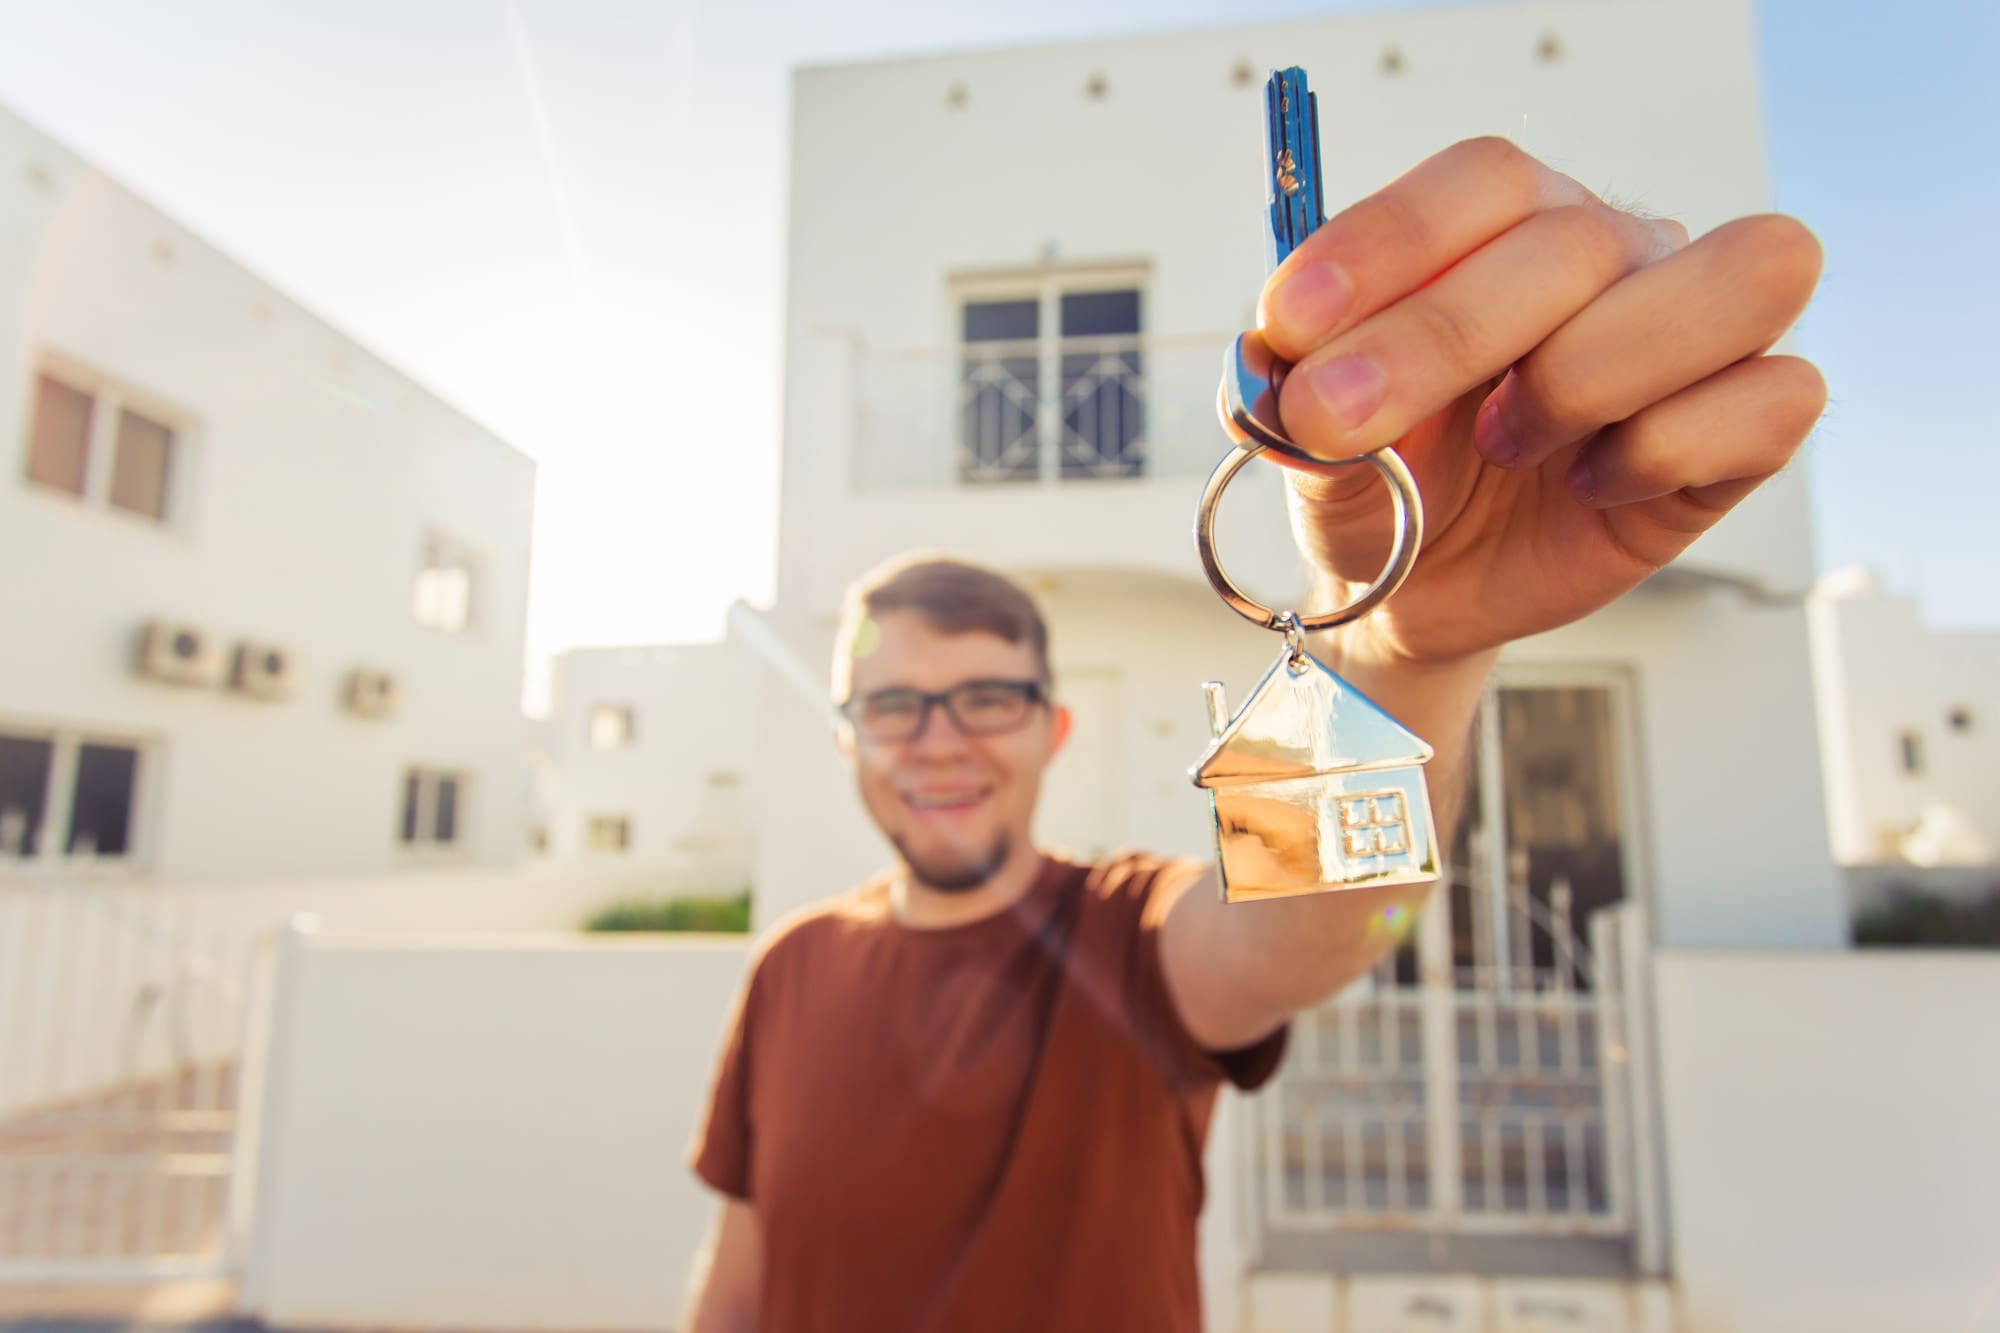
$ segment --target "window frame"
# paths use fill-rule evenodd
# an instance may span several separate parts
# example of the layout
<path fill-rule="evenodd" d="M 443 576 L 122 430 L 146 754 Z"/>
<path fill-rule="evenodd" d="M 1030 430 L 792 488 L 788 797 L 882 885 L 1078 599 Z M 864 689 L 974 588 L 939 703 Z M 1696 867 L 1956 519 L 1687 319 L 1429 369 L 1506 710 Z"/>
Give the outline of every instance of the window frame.
<path fill-rule="evenodd" d="M 630 812 L 596 812 L 585 814 L 582 841 L 582 849 L 585 855 L 593 857 L 606 856 L 629 856 L 633 849 L 633 820 Z M 616 846 L 601 846 L 594 840 L 598 827 L 615 822 L 619 826 L 620 840 Z"/>
<path fill-rule="evenodd" d="M 1152 334 L 1153 267 L 1142 262 L 1095 265 L 1057 266 L 952 275 L 947 281 L 947 315 L 953 370 L 949 388 L 954 400 L 947 418 L 954 422 L 955 485 L 970 488 L 1047 485 L 1075 482 L 1110 483 L 1141 482 L 1149 478 L 1148 432 L 1142 427 L 1136 439 L 1141 447 L 1136 470 L 1127 476 L 1071 476 L 1064 473 L 1062 443 L 1063 416 L 1059 401 L 1063 383 L 1064 336 L 1061 325 L 1062 298 L 1070 296 L 1130 291 L 1137 295 L 1139 329 L 1133 335 L 1142 353 Z M 1036 466 L 1033 475 L 978 477 L 967 475 L 968 443 L 958 422 L 966 349 L 979 345 L 964 339 L 965 316 L 968 306 L 1010 300 L 1036 302 L 1038 312 L 1035 342 L 1037 363 Z M 1147 394 L 1139 394 L 1140 413 L 1147 411 Z"/>
<path fill-rule="evenodd" d="M 411 618 L 420 628 L 454 636 L 472 636 L 479 633 L 481 624 L 479 591 L 485 561 L 479 549 L 442 528 L 427 528 L 421 535 L 414 572 L 409 585 Z M 467 575 L 462 623 L 451 625 L 426 615 L 422 593 L 427 576 L 461 569 Z"/>
<path fill-rule="evenodd" d="M 403 765 L 398 774 L 393 837 L 397 848 L 406 857 L 424 860 L 457 859 L 469 855 L 471 842 L 471 794 L 475 789 L 475 775 L 468 769 L 440 764 L 414 762 Z M 439 787 L 446 778 L 456 783 L 452 840 L 442 841 L 435 837 Z M 417 837 L 403 837 L 408 789 L 413 777 L 417 782 L 414 826 Z M 423 836 L 428 826 L 432 836 Z"/>
<path fill-rule="evenodd" d="M 156 855 L 156 821 L 164 743 L 158 735 L 124 729 L 63 723 L 0 713 L 0 734 L 21 739 L 46 741 L 52 744 L 42 825 L 37 837 L 38 851 L 32 858 L 0 858 L 0 881 L 43 878 L 80 879 L 120 879 L 141 876 L 152 870 Z M 87 745 L 128 749 L 136 754 L 124 855 L 76 857 L 67 851 L 67 836 L 74 817 L 81 750 Z"/>
<path fill-rule="evenodd" d="M 201 455 L 199 419 L 193 410 L 63 353 L 44 349 L 29 360 L 22 386 L 22 406 L 14 471 L 19 484 L 28 493 L 50 503 L 64 504 L 152 531 L 186 536 L 192 533 L 196 470 Z M 47 377 L 90 399 L 91 412 L 84 464 L 83 489 L 80 494 L 36 482 L 29 473 L 34 429 L 40 404 L 40 379 Z M 165 485 L 162 491 L 163 515 L 157 517 L 110 502 L 117 462 L 119 423 L 127 410 L 168 430 L 170 437 Z"/>

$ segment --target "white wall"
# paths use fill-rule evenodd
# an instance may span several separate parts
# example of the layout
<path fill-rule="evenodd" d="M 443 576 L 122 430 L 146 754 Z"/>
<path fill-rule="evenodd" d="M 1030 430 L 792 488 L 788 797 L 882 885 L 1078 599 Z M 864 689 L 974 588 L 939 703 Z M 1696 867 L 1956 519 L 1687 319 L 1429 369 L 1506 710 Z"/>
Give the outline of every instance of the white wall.
<path fill-rule="evenodd" d="M 657 893 L 661 867 L 597 863 L 586 866 L 532 863 L 509 868 L 431 869 L 370 877 L 325 877 L 160 887 L 70 883 L 0 886 L 0 1061 L 0 1114 L 74 1095 L 100 1092 L 192 1062 L 206 1064 L 233 1058 L 241 1046 L 248 1006 L 259 989 L 256 969 L 271 940 L 293 915 L 309 914 L 331 929 L 375 932 L 439 932 L 495 936 L 572 932 L 597 910 L 621 899 Z M 674 882 L 689 892 L 734 892 L 741 877 L 696 864 L 674 868 Z"/>
<path fill-rule="evenodd" d="M 439 1329 L 660 1330 L 678 1319 L 692 1256 L 711 1222 L 716 1204 L 681 1161 L 702 1103 L 719 1034 L 746 957 L 741 941 L 438 945 L 324 937 L 297 950 L 280 986 L 255 1228 L 241 1295 L 245 1310 L 278 1327 Z"/>
<path fill-rule="evenodd" d="M 1879 1333 L 1883 1330 L 2000 1331 L 2000 1160 L 1992 1137 L 2000 1118 L 2000 1066 L 1993 1059 L 1989 1016 L 2000 1010 L 2000 959 L 1990 955 L 1866 952 L 1841 956 L 1665 954 L 1655 963 L 1674 1259 L 1687 1329 L 1721 1333 Z"/>
<path fill-rule="evenodd" d="M 670 865 L 694 861 L 731 870 L 749 883 L 753 818 L 758 796 L 752 774 L 755 712 L 767 703 L 753 688 L 751 666 L 736 643 L 584 649 L 563 654 L 553 663 L 551 712 L 546 733 L 552 753 L 549 845 L 552 856 Z M 631 744 L 611 751 L 592 748 L 591 715 L 600 704 L 630 708 L 635 722 Z M 585 844 L 587 821 L 594 815 L 626 815 L 632 842 L 625 853 L 591 853 Z"/>
<path fill-rule="evenodd" d="M 404 767 L 418 763 L 472 774 L 459 862 L 503 865 L 522 855 L 523 784 L 519 709 L 533 465 L 497 438 L 25 123 L 0 109 L 0 563 L 17 573 L 1 582 L 0 728 L 82 727 L 144 740 L 141 861 L 161 878 L 208 881 L 299 873 L 374 874 L 408 862 L 397 837 Z M 38 359 L 53 352 L 176 407 L 195 422 L 174 465 L 187 464 L 183 518 L 168 528 L 25 483 L 23 461 Z M 297 698 L 282 705 L 140 681 L 129 666 L 139 624 L 155 616 L 193 623 L 229 641 L 254 638 L 288 647 L 303 670 Z M 471 546 L 480 561 L 471 632 L 454 635 L 417 625 L 411 609 L 422 541 L 435 529 Z M 367 721 L 343 713 L 337 696 L 344 673 L 360 664 L 391 670 L 403 684 L 403 712 L 392 722 Z"/>
<path fill-rule="evenodd" d="M 779 605 L 826 613 L 851 575 L 895 550 L 945 543 L 1003 565 L 1093 566 L 1181 573 L 1191 568 L 1186 534 L 1201 474 L 1224 446 L 1207 406 L 1228 335 L 1250 323 L 1263 276 L 1256 166 L 1264 67 L 1302 62 L 1319 92 L 1330 209 L 1370 192 L 1434 151 L 1471 134 L 1508 134 L 1591 187 L 1687 221 L 1696 233 L 1766 205 L 1750 9 L 1746 0 L 1634 0 L 1628 3 L 1505 4 L 1369 15 L 807 69 L 796 77 Z M 1166 421 L 1149 447 L 1162 466 L 1145 481 L 855 492 L 857 432 L 881 429 L 885 403 L 857 422 L 857 397 L 895 378 L 907 395 L 948 394 L 956 332 L 950 284 L 956 274 L 1136 264 L 1147 268 L 1145 326 L 1166 344 L 1150 352 Z M 1779 588 L 1803 589 L 1812 574 L 1803 473 L 1784 474 L 1683 559 Z M 890 401 L 891 414 L 932 421 L 937 437 L 895 447 L 947 456 L 954 444 L 938 413 Z M 1266 553 L 1239 547 L 1237 567 L 1268 574 Z M 935 364 L 931 380 L 906 368 L 910 347 Z M 1380 57 L 1391 45 L 1403 53 L 1402 73 L 1383 74 Z M 1545 33 L 1559 40 L 1560 60 L 1535 58 Z M 1098 100 L 1083 92 L 1093 73 L 1108 85 Z M 1239 59 L 1255 72 L 1244 86 L 1231 78 Z M 1194 392 L 1199 410 L 1164 410 Z"/>
<path fill-rule="evenodd" d="M 1922 624 L 1915 599 L 1886 595 L 1873 580 L 1850 573 L 1828 578 L 1808 603 L 1821 734 L 1827 753 L 1825 797 L 1835 857 L 1847 865 L 1900 860 L 1896 845 L 1934 802 L 1947 802 L 1965 814 L 1990 846 L 2000 846 L 2000 669 L 2000 631 L 1938 630 Z M 1901 738 L 1906 731 L 1919 737 L 1923 767 L 1913 774 L 1903 768 Z M 1963 732 L 1952 727 L 1949 714 L 1960 707 L 1970 711 L 1971 726 Z"/>

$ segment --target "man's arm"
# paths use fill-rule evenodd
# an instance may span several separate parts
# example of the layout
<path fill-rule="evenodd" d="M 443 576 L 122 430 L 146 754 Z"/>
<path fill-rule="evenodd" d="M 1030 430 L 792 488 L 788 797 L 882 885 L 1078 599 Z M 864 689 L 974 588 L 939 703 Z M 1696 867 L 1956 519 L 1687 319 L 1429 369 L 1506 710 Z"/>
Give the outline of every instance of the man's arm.
<path fill-rule="evenodd" d="M 709 1246 L 696 1260 L 688 1312 L 682 1324 L 682 1333 L 755 1333 L 760 1324 L 760 1297 L 763 1275 L 763 1245 L 753 1205 L 733 1199 L 724 1199 Z"/>

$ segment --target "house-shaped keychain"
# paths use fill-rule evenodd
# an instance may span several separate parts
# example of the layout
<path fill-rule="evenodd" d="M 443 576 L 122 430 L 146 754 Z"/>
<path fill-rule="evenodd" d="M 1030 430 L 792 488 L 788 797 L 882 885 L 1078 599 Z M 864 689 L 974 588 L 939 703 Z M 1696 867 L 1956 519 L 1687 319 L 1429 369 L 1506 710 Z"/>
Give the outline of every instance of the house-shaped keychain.
<path fill-rule="evenodd" d="M 1234 718 L 1229 717 L 1221 683 L 1205 683 L 1212 743 L 1190 776 L 1211 794 L 1223 897 L 1230 902 L 1369 887 L 1430 882 L 1439 876 L 1438 845 L 1423 767 L 1434 749 L 1309 654 L 1283 652 Z"/>

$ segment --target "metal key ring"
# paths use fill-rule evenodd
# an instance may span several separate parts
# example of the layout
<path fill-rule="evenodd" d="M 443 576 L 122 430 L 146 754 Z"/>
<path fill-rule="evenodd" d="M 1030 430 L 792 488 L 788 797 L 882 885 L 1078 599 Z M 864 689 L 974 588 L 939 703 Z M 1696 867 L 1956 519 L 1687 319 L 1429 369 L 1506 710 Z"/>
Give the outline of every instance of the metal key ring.
<path fill-rule="evenodd" d="M 1362 455 L 1365 460 L 1374 465 L 1390 489 L 1396 535 L 1382 571 L 1355 601 L 1333 611 L 1297 618 L 1297 623 L 1304 631 L 1317 631 L 1348 623 L 1368 613 L 1399 589 L 1413 567 L 1422 542 L 1423 514 L 1420 495 L 1407 466 L 1391 446 Z M 1223 570 L 1214 547 L 1214 521 L 1222 492 L 1238 471 L 1265 449 L 1262 445 L 1233 448 L 1211 473 L 1199 502 L 1194 531 L 1197 554 L 1206 575 L 1220 597 L 1239 614 L 1266 629 L 1277 629 L 1291 613 L 1273 611 L 1243 593 Z M 1331 476 L 1336 468 L 1351 466 L 1352 462 L 1332 464 L 1313 458 L 1311 472 Z"/>

